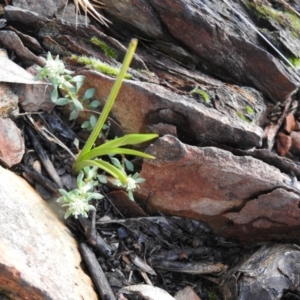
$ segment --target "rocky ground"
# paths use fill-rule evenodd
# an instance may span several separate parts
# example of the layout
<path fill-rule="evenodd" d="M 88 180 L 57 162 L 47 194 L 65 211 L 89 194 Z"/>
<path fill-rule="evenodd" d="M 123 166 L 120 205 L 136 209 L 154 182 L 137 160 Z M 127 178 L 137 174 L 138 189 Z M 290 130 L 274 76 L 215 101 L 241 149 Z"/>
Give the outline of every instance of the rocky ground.
<path fill-rule="evenodd" d="M 0 52 L 0 141 L 0 158 L 3 167 L 25 177 L 50 204 L 51 210 L 29 185 L 10 171 L 1 168 L 1 187 L 0 200 L 2 204 L 0 243 L 0 292 L 12 299 L 120 299 L 222 299 L 299 299 L 299 231 L 300 227 L 299 188 L 300 119 L 299 106 L 300 1 L 216 1 L 176 0 L 102 1 L 104 7 L 99 11 L 105 19 L 77 19 L 71 2 L 61 21 L 64 1 L 55 0 L 36 3 L 16 1 L 1 1 L 0 44 L 5 51 Z M 71 171 L 72 159 L 68 152 L 53 143 L 54 136 L 76 153 L 73 142 L 76 137 L 83 142 L 88 134 L 79 126 L 90 115 L 86 112 L 80 114 L 77 125 L 68 121 L 68 111 L 55 107 L 50 100 L 51 85 L 37 84 L 24 69 L 35 75 L 37 65 L 43 66 L 47 51 L 64 59 L 67 68 L 87 77 L 81 90 L 96 87 L 95 97 L 103 104 L 115 80 L 102 70 L 85 66 L 78 61 L 79 56 L 93 57 L 119 69 L 131 37 L 139 38 L 139 46 L 129 71 L 131 79 L 124 82 L 111 114 L 111 136 L 131 133 L 156 132 L 161 137 L 140 149 L 155 156 L 155 160 L 133 160 L 134 167 L 146 181 L 135 194 L 136 203 L 130 202 L 126 193 L 108 185 L 100 187 L 106 198 L 97 207 L 97 215 L 67 221 L 68 229 L 60 222 L 62 211 L 55 203 L 58 187 L 72 188 L 74 181 Z M 45 152 L 50 158 L 56 171 L 47 175 L 46 167 L 39 163 Z M 84 262 L 81 266 L 76 244 L 72 236 L 76 237 Z M 151 284 L 163 290 L 147 290 Z M 82 268 L 93 278 L 93 285 Z M 39 142 L 44 150 L 37 150 Z M 97 231 L 91 234 L 95 224 Z M 142 282 L 147 285 L 135 287 Z M 107 282 L 106 287 L 98 283 Z"/>

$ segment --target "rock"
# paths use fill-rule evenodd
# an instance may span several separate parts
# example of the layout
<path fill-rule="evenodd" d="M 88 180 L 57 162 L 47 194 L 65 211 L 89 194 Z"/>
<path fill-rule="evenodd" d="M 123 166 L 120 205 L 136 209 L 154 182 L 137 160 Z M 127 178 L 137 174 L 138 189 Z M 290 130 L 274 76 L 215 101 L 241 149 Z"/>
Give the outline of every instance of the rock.
<path fill-rule="evenodd" d="M 249 200 L 246 203 L 238 212 L 232 212 L 224 214 L 224 216 L 233 222 L 222 232 L 228 236 L 233 236 L 242 241 L 249 241 L 249 235 L 261 240 L 264 239 L 266 240 L 274 238 L 280 239 L 284 238 L 287 239 L 289 235 L 292 236 L 294 231 L 299 231 L 299 222 L 300 212 L 298 204 L 299 202 L 299 190 L 297 194 L 281 188 L 276 188 L 274 190 Z"/>
<path fill-rule="evenodd" d="M 18 99 L 17 95 L 14 94 L 11 88 L 10 84 L 1 82 L 0 85 L 0 117 L 4 118 L 17 115 L 19 113 L 18 104 Z"/>
<path fill-rule="evenodd" d="M 44 0 L 40 2 L 38 2 L 27 0 L 13 0 L 13 6 L 32 11 L 47 17 L 53 17 L 53 16 L 57 11 L 58 10 L 64 7 L 66 1 L 62 0 Z"/>
<path fill-rule="evenodd" d="M 40 43 L 36 39 L 29 35 L 23 33 L 10 26 L 6 26 L 6 30 L 12 31 L 17 34 L 17 35 L 21 40 L 25 47 L 26 47 L 35 53 L 41 54 L 45 52 L 43 48 L 41 47 Z"/>
<path fill-rule="evenodd" d="M 81 268 L 80 263 L 81 259 L 77 249 L 77 244 L 66 228 L 58 219 L 48 206 L 26 181 L 11 172 L 0 167 L 0 200 L 2 211 L 0 218 L 1 225 L 0 238 L 0 290 L 13 299 L 23 299 L 52 300 L 63 299 L 67 300 L 98 299 L 93 289 L 91 281 Z"/>
<path fill-rule="evenodd" d="M 263 299 L 267 300 L 284 299 L 297 299 L 299 292 L 299 267 L 300 253 L 298 245 L 282 244 L 271 244 L 262 246 L 249 257 L 245 257 L 241 256 L 240 263 L 228 271 L 225 279 L 220 286 L 223 291 L 224 300 L 241 299 Z"/>
<path fill-rule="evenodd" d="M 236 146 L 243 149 L 259 146 L 261 142 L 262 132 L 260 127 L 250 124 L 238 118 L 236 120 L 217 111 L 209 108 L 190 97 L 179 95 L 159 85 L 126 80 L 123 84 L 115 104 L 112 109 L 113 116 L 123 129 L 125 133 L 137 133 L 146 132 L 147 126 L 162 123 L 176 126 L 178 137 L 182 140 L 188 143 L 197 144 L 205 140 L 212 140 L 218 143 Z M 86 80 L 82 88 L 82 92 L 91 87 L 96 87 L 95 98 L 103 103 L 108 95 L 115 79 L 94 71 L 81 71 L 80 74 L 86 76 Z"/>
<path fill-rule="evenodd" d="M 46 62 L 41 58 L 37 56 L 30 51 L 23 44 L 21 40 L 16 33 L 11 31 L 1 30 L 0 33 L 0 37 L 1 43 L 5 48 L 15 52 L 18 57 L 23 61 L 25 66 L 28 67 L 34 64 L 39 64 L 37 65 L 43 66 Z"/>
<path fill-rule="evenodd" d="M 76 24 L 76 19 L 78 23 L 79 24 L 90 24 L 91 22 L 89 17 L 81 14 L 76 17 L 76 12 L 75 5 L 72 3 L 68 3 L 66 7 L 62 10 L 58 12 L 55 14 L 56 18 L 60 19 L 63 21 L 67 21 L 67 22 Z"/>
<path fill-rule="evenodd" d="M 276 101 L 283 101 L 297 89 L 297 83 L 298 79 L 296 74 L 291 75 L 279 60 L 265 50 L 266 44 L 258 37 L 256 32 L 242 19 L 238 15 L 231 7 L 234 7 L 245 16 L 248 21 L 252 23 L 251 17 L 253 13 L 246 10 L 250 5 L 229 1 L 220 5 L 219 1 L 206 1 L 200 4 L 195 1 L 174 0 L 140 0 L 136 1 L 117 2 L 113 4 L 109 1 L 105 1 L 108 7 L 108 15 L 113 16 L 116 32 L 122 28 L 122 32 L 126 30 L 155 40 L 161 39 L 161 27 L 165 28 L 162 42 L 167 42 L 171 40 L 173 45 L 181 47 L 185 51 L 198 58 L 194 62 L 191 58 L 188 63 L 227 81 L 232 81 L 256 88 Z M 295 42 L 291 43 L 291 36 L 289 36 L 288 44 L 282 47 L 289 48 L 290 43 L 295 45 L 298 51 L 292 53 L 297 57 L 299 53 L 299 42 L 294 38 Z M 155 43 L 149 46 L 158 48 L 166 54 L 166 48 L 164 43 Z M 176 59 L 187 63 L 185 55 L 176 55 Z M 174 51 L 167 50 L 169 56 L 174 56 Z M 150 30 L 148 24 L 152 25 Z"/>
<path fill-rule="evenodd" d="M 201 300 L 195 292 L 192 287 L 188 286 L 183 289 L 177 292 L 174 297 L 177 300 L 187 300 L 185 299 L 194 300 Z"/>
<path fill-rule="evenodd" d="M 18 95 L 20 104 L 24 110 L 24 111 L 29 112 L 36 112 L 40 110 L 43 110 L 48 112 L 52 111 L 55 105 L 51 100 L 51 93 L 53 89 L 52 85 L 49 80 L 43 79 L 42 81 L 46 84 L 38 85 L 21 85 L 19 84 L 14 86 L 14 92 Z M 37 64 L 27 68 L 27 72 L 35 76 L 39 73 L 37 70 Z"/>
<path fill-rule="evenodd" d="M 296 123 L 295 118 L 293 112 L 289 113 L 285 119 L 284 125 L 284 129 L 289 135 L 296 127 Z"/>
<path fill-rule="evenodd" d="M 156 213 L 160 212 L 169 215 L 183 216 L 207 222 L 218 233 L 222 233 L 229 237 L 250 242 L 256 239 L 270 239 L 275 236 L 281 238 L 286 237 L 294 231 L 298 230 L 300 223 L 300 211 L 298 207 L 299 196 L 300 192 L 292 186 L 288 185 L 291 181 L 289 177 L 273 167 L 254 158 L 246 156 L 236 156 L 227 151 L 212 147 L 205 147 L 201 148 L 184 144 L 170 134 L 159 139 L 148 148 L 146 152 L 156 157 L 156 160 L 145 160 L 139 175 L 147 180 L 134 195 L 142 204 L 147 206 L 148 213 Z"/>
<path fill-rule="evenodd" d="M 285 134 L 281 132 L 279 132 L 276 139 L 276 149 L 279 155 L 284 156 L 287 154 L 290 149 L 292 144 L 292 140 L 291 136 Z"/>
<path fill-rule="evenodd" d="M 290 136 L 291 138 L 291 150 L 295 155 L 299 155 L 300 153 L 300 132 L 298 131 L 293 131 Z"/>
<path fill-rule="evenodd" d="M 113 24 L 116 19 L 125 24 L 130 28 L 141 34 L 141 33 L 153 39 L 162 39 L 164 35 L 162 25 L 160 20 L 154 10 L 149 1 L 142 0 L 134 1 L 113 1 L 105 0 L 101 2 L 105 5 L 105 12 L 113 22 Z"/>
<path fill-rule="evenodd" d="M 11 119 L 6 119 L 0 118 L 0 161 L 8 167 L 11 167 L 17 164 L 21 161 L 24 154 L 25 149 L 24 142 L 19 129 Z"/>

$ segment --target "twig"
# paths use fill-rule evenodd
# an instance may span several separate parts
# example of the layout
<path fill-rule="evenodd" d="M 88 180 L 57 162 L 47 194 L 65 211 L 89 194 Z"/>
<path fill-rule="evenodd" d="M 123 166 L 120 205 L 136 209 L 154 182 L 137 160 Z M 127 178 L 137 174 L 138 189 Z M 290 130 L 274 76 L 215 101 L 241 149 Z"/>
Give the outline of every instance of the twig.
<path fill-rule="evenodd" d="M 51 181 L 47 178 L 41 174 L 22 164 L 20 164 L 20 166 L 26 174 L 32 178 L 33 179 L 37 181 L 47 189 L 55 194 L 55 196 L 59 196 L 58 188 L 57 184 Z"/>
<path fill-rule="evenodd" d="M 54 180 L 57 185 L 62 189 L 63 185 L 53 165 L 45 151 L 38 140 L 30 126 L 26 125 L 25 130 L 29 137 L 33 146 L 35 149 L 41 161 L 48 173 L 50 177 Z"/>
<path fill-rule="evenodd" d="M 95 226 L 95 220 L 92 220 L 92 224 L 86 217 L 85 219 L 82 215 L 78 216 L 78 220 L 84 231 L 87 239 L 88 243 L 95 248 L 105 257 L 112 255 L 113 250 L 97 232 L 93 226 Z"/>
<path fill-rule="evenodd" d="M 116 300 L 116 299 L 112 290 L 102 269 L 94 253 L 86 243 L 80 243 L 79 248 L 82 255 L 86 263 L 88 268 L 91 275 L 91 277 L 96 289 L 102 299 L 105 299 Z"/>

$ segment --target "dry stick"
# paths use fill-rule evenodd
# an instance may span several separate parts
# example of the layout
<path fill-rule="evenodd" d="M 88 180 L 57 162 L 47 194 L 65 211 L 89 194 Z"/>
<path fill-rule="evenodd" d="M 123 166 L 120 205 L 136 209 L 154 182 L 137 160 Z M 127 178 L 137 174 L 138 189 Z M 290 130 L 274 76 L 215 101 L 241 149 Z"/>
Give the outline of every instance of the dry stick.
<path fill-rule="evenodd" d="M 112 290 L 102 269 L 94 253 L 86 243 L 80 243 L 79 248 L 82 255 L 86 263 L 90 273 L 91 277 L 96 289 L 100 296 L 102 300 L 110 299 L 111 300 L 116 300 L 116 299 Z"/>
<path fill-rule="evenodd" d="M 29 137 L 33 146 L 37 153 L 41 161 L 48 173 L 50 177 L 54 180 L 57 185 L 62 189 L 63 185 L 53 165 L 45 151 L 38 140 L 30 126 L 26 125 L 25 130 Z"/>
<path fill-rule="evenodd" d="M 113 250 L 112 249 L 105 241 L 101 236 L 96 230 L 95 227 L 93 230 L 93 226 L 95 226 L 95 222 L 94 218 L 91 223 L 88 218 L 84 218 L 81 214 L 78 218 L 79 222 L 83 229 L 87 238 L 87 242 L 92 246 L 95 248 L 105 257 L 112 255 Z"/>
<path fill-rule="evenodd" d="M 26 174 L 33 179 L 38 182 L 44 187 L 50 191 L 56 195 L 54 196 L 59 196 L 58 189 L 59 188 L 56 183 L 55 183 L 51 181 L 47 178 L 41 174 L 22 164 L 20 164 L 21 167 Z"/>

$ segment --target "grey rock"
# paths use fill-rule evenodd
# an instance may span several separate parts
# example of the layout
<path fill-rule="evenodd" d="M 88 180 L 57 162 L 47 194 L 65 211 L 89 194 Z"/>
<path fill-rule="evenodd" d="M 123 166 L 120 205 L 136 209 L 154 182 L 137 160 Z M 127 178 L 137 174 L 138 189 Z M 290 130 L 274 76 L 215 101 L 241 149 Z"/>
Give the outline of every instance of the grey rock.
<path fill-rule="evenodd" d="M 0 288 L 10 299 L 65 300 L 98 299 L 93 289 L 90 278 L 84 273 L 80 266 L 81 259 L 77 248 L 77 244 L 67 229 L 50 209 L 48 205 L 34 190 L 26 181 L 13 173 L 0 167 L 0 203 L 2 210 L 0 217 L 1 228 L 0 235 L 0 262 L 1 266 L 0 275 Z"/>

